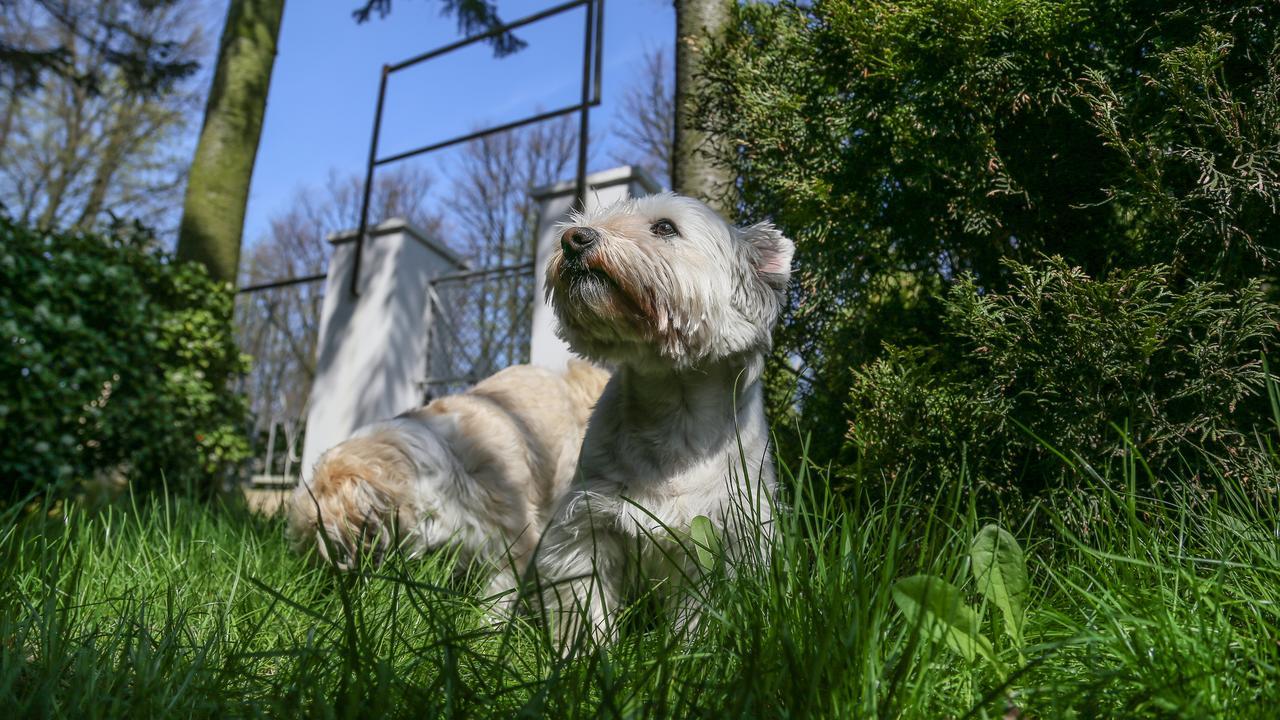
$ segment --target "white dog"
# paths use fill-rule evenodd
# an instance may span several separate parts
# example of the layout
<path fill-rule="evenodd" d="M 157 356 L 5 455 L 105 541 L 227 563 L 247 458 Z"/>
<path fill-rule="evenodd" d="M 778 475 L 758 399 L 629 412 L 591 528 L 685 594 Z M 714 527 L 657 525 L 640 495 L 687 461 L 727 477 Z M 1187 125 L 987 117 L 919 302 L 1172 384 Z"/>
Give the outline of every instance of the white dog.
<path fill-rule="evenodd" d="M 554 305 L 564 339 L 580 354 L 617 368 L 590 419 L 574 481 L 543 537 L 536 561 L 543 608 L 563 648 L 584 631 L 601 640 L 612 636 L 611 615 L 635 582 L 673 587 L 698 570 L 687 552 L 691 522 L 699 515 L 708 517 L 726 551 L 753 552 L 768 535 L 775 482 L 760 377 L 790 271 L 794 244 L 768 223 L 736 229 L 697 200 L 666 194 L 622 202 L 572 219 L 562 232 L 560 249 L 548 263 L 546 292 Z M 678 623 L 696 622 L 697 607 L 685 607 Z"/>
<path fill-rule="evenodd" d="M 361 429 L 350 439 L 327 451 L 319 460 L 310 482 L 299 486 L 288 503 L 288 534 L 298 549 L 313 545 L 322 557 L 344 570 L 353 568 L 365 554 L 376 560 L 397 546 L 412 556 L 455 543 L 462 567 L 478 559 L 491 568 L 490 594 L 514 589 L 516 574 L 524 570 L 555 505 L 571 481 L 587 419 L 608 377 L 607 372 L 575 360 L 564 375 L 531 366 L 516 366 L 503 370 L 461 394 L 440 398 L 417 410 Z"/>

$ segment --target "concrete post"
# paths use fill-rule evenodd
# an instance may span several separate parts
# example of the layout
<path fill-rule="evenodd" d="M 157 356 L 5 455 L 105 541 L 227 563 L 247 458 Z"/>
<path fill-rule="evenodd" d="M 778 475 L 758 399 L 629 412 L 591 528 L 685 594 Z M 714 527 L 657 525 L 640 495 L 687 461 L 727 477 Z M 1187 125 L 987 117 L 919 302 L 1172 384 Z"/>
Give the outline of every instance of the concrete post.
<path fill-rule="evenodd" d="M 554 312 L 545 299 L 543 291 L 546 264 L 550 256 L 559 245 L 559 234 L 555 231 L 557 225 L 566 219 L 574 200 L 575 182 L 569 181 L 534 189 L 531 195 L 538 204 L 537 249 L 535 260 L 536 286 L 532 316 L 531 351 L 531 363 L 560 371 L 574 355 L 560 338 L 556 336 L 556 322 Z M 659 185 L 639 167 L 623 166 L 589 175 L 586 179 L 588 208 L 604 206 L 628 197 L 638 197 L 659 192 Z"/>
<path fill-rule="evenodd" d="M 467 268 L 465 262 L 445 246 L 434 241 L 402 219 L 390 219 L 371 229 L 363 250 L 359 297 L 352 298 L 349 289 L 355 248 L 354 231 L 329 237 L 334 246 L 327 274 L 317 349 L 316 375 L 310 397 L 302 459 L 301 475 L 308 480 L 318 458 L 324 451 L 348 438 L 355 429 L 419 406 L 422 400 L 421 380 L 426 377 L 426 347 L 429 324 L 427 299 L 432 279 Z"/>

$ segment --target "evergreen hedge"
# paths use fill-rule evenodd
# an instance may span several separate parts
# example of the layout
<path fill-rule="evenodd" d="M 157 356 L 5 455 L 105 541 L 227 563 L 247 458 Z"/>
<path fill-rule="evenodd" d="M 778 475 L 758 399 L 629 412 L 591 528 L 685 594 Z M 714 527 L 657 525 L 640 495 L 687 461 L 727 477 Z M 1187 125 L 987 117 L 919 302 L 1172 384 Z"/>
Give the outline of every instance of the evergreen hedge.
<path fill-rule="evenodd" d="M 1127 353 L 1145 341 L 1120 335 L 1150 320 L 1107 315 L 1041 326 L 1011 344 L 1003 366 L 973 356 L 973 334 L 980 328 L 956 320 L 957 302 L 992 311 L 973 298 L 1004 297 L 1019 308 L 1042 290 L 1025 284 L 1048 273 L 1059 293 L 1083 302 L 1093 293 L 1108 294 L 1119 313 L 1145 312 L 1157 301 L 1163 327 L 1207 332 L 1210 319 L 1178 317 L 1207 301 L 1222 318 L 1247 316 L 1275 296 L 1280 226 L 1280 4 L 1255 0 L 825 0 L 801 1 L 738 4 L 728 32 L 709 52 L 708 88 L 698 112 L 702 129 L 727 135 L 739 149 L 731 161 L 743 221 L 770 218 L 797 242 L 795 282 L 770 373 L 772 410 L 813 436 L 808 453 L 823 461 L 879 463 L 885 446 L 859 436 L 862 427 L 890 422 L 870 399 L 916 389 L 919 405 L 950 402 L 953 376 L 984 393 L 1006 382 L 1009 364 L 1040 362 L 1101 372 L 1105 362 L 1147 362 L 1142 354 L 1073 360 L 1070 332 L 1099 331 Z M 1087 415 L 1074 421 L 1096 429 L 1099 410 L 1117 424 L 1142 424 L 1185 402 L 1178 383 L 1154 381 L 1154 369 L 1134 364 L 1101 385 L 1057 386 L 1051 377 L 1018 375 L 1019 402 L 1031 407 L 1062 403 Z M 1240 377 L 1241 368 L 1257 366 L 1258 326 L 1248 323 L 1213 340 L 1167 340 L 1162 372 L 1185 378 Z M 1218 431 L 1245 438 L 1261 422 L 1259 385 L 1252 374 L 1241 398 L 1207 393 L 1196 400 L 1237 406 L 1199 409 L 1216 417 L 1213 433 L 1179 433 L 1186 442 L 1212 441 Z M 1046 427 L 1044 440 L 1069 445 L 1075 440 L 1065 421 Z M 1159 297 L 1122 290 L 1141 279 L 1161 287 Z M 1006 443 L 1010 434 L 971 436 L 969 444 Z M 1006 450 L 970 447 L 970 452 L 994 459 Z M 913 429 L 936 437 L 953 431 L 945 426 Z M 1044 478 L 1024 475 L 1006 482 L 1042 484 Z M 1154 410 L 1133 402 L 1138 394 L 1154 402 Z M 1009 308 L 1005 323 L 1025 319 Z"/>
<path fill-rule="evenodd" d="M 247 361 L 235 346 L 231 324 L 233 296 L 229 288 L 212 282 L 200 265 L 174 262 L 171 256 L 154 248 L 154 237 L 140 228 L 123 225 L 105 233 L 36 231 L 0 215 L 0 340 L 6 346 L 0 357 L 0 475 L 6 483 L 0 498 L 20 499 L 36 491 L 64 492 L 87 480 L 121 478 L 144 491 L 162 487 L 203 489 L 248 454 L 243 399 L 232 391 L 231 383 L 247 369 Z"/>

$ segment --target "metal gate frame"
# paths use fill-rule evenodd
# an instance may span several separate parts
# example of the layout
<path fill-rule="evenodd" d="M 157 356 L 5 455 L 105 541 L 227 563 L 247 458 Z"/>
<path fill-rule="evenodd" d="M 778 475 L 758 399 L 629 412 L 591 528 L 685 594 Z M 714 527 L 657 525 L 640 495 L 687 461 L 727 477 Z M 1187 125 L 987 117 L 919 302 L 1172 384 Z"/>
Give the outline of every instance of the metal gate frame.
<path fill-rule="evenodd" d="M 375 168 L 381 165 L 392 163 L 539 122 L 574 113 L 580 113 L 576 184 L 576 204 L 582 208 L 586 194 L 585 180 L 589 134 L 589 110 L 601 103 L 601 90 L 604 0 L 570 0 L 563 3 L 476 35 L 465 38 L 399 62 L 382 67 L 356 239 L 350 290 L 352 297 L 359 296 L 359 281 L 363 248 L 368 230 L 368 214 Z M 388 79 L 391 74 L 533 23 L 585 6 L 584 48 L 582 70 L 581 98 L 578 103 L 427 145 L 382 158 L 378 158 L 378 146 Z"/>
<path fill-rule="evenodd" d="M 360 219 L 356 237 L 354 265 L 350 289 L 353 296 L 359 295 L 358 281 L 364 244 L 368 231 L 368 213 L 372 190 L 373 173 L 376 167 L 539 122 L 578 112 L 580 116 L 575 201 L 580 209 L 584 205 L 586 193 L 585 179 L 589 137 L 589 109 L 601 105 L 604 0 L 571 0 L 512 22 L 460 40 L 397 63 L 383 65 L 361 203 Z M 586 5 L 581 101 L 575 104 L 446 140 L 384 158 L 376 157 L 388 77 L 392 73 L 504 33 L 574 9 Z M 324 280 L 327 274 L 286 278 L 253 284 L 239 288 L 236 293 L 250 293 Z"/>

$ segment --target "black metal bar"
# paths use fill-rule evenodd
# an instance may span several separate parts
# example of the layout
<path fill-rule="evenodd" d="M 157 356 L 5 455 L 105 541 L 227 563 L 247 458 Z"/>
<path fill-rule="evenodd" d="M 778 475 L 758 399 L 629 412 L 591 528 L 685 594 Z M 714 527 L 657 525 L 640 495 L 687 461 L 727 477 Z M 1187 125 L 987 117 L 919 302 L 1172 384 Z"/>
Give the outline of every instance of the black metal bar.
<path fill-rule="evenodd" d="M 381 165 L 400 161 L 414 156 L 431 152 L 485 137 L 489 135 L 507 131 L 559 116 L 581 111 L 583 107 L 580 103 L 545 112 L 516 121 L 474 132 L 447 140 L 375 160 L 374 165 Z M 592 106 L 599 104 L 594 102 L 587 105 Z"/>
<path fill-rule="evenodd" d="M 247 286 L 240 288 L 236 291 L 239 294 L 249 293 L 285 287 L 312 282 L 322 281 L 326 279 L 327 275 L 322 273 L 314 275 L 277 280 Z"/>
<path fill-rule="evenodd" d="M 594 1 L 595 0 L 572 0 L 522 18 L 502 26 L 496 27 L 482 33 L 465 38 L 394 64 L 390 66 L 390 71 L 394 72 L 439 56 L 477 42 L 489 39 L 496 36 Z"/>
<path fill-rule="evenodd" d="M 589 131 L 589 109 L 592 86 L 593 41 L 595 2 L 590 2 L 586 8 L 582 76 L 580 121 L 577 165 L 575 183 L 575 206 L 580 212 L 586 209 L 586 174 Z"/>
<path fill-rule="evenodd" d="M 595 41 L 595 62 L 593 102 L 598 105 L 601 101 L 602 93 L 601 85 L 602 81 L 602 71 L 603 26 L 604 10 L 605 0 L 598 0 L 598 8 L 596 18 Z"/>
<path fill-rule="evenodd" d="M 369 205 L 371 197 L 374 172 L 388 77 L 390 72 L 385 63 L 382 68 L 374 121 L 362 198 L 360 215 L 355 244 L 350 289 L 352 297 L 358 297 L 363 248 L 368 222 Z"/>
<path fill-rule="evenodd" d="M 439 276 L 430 281 L 433 285 L 449 281 L 454 281 L 468 279 L 476 276 L 488 274 L 496 275 L 534 270 L 535 262 L 531 261 L 515 265 L 502 266 L 495 268 L 485 268 Z"/>

